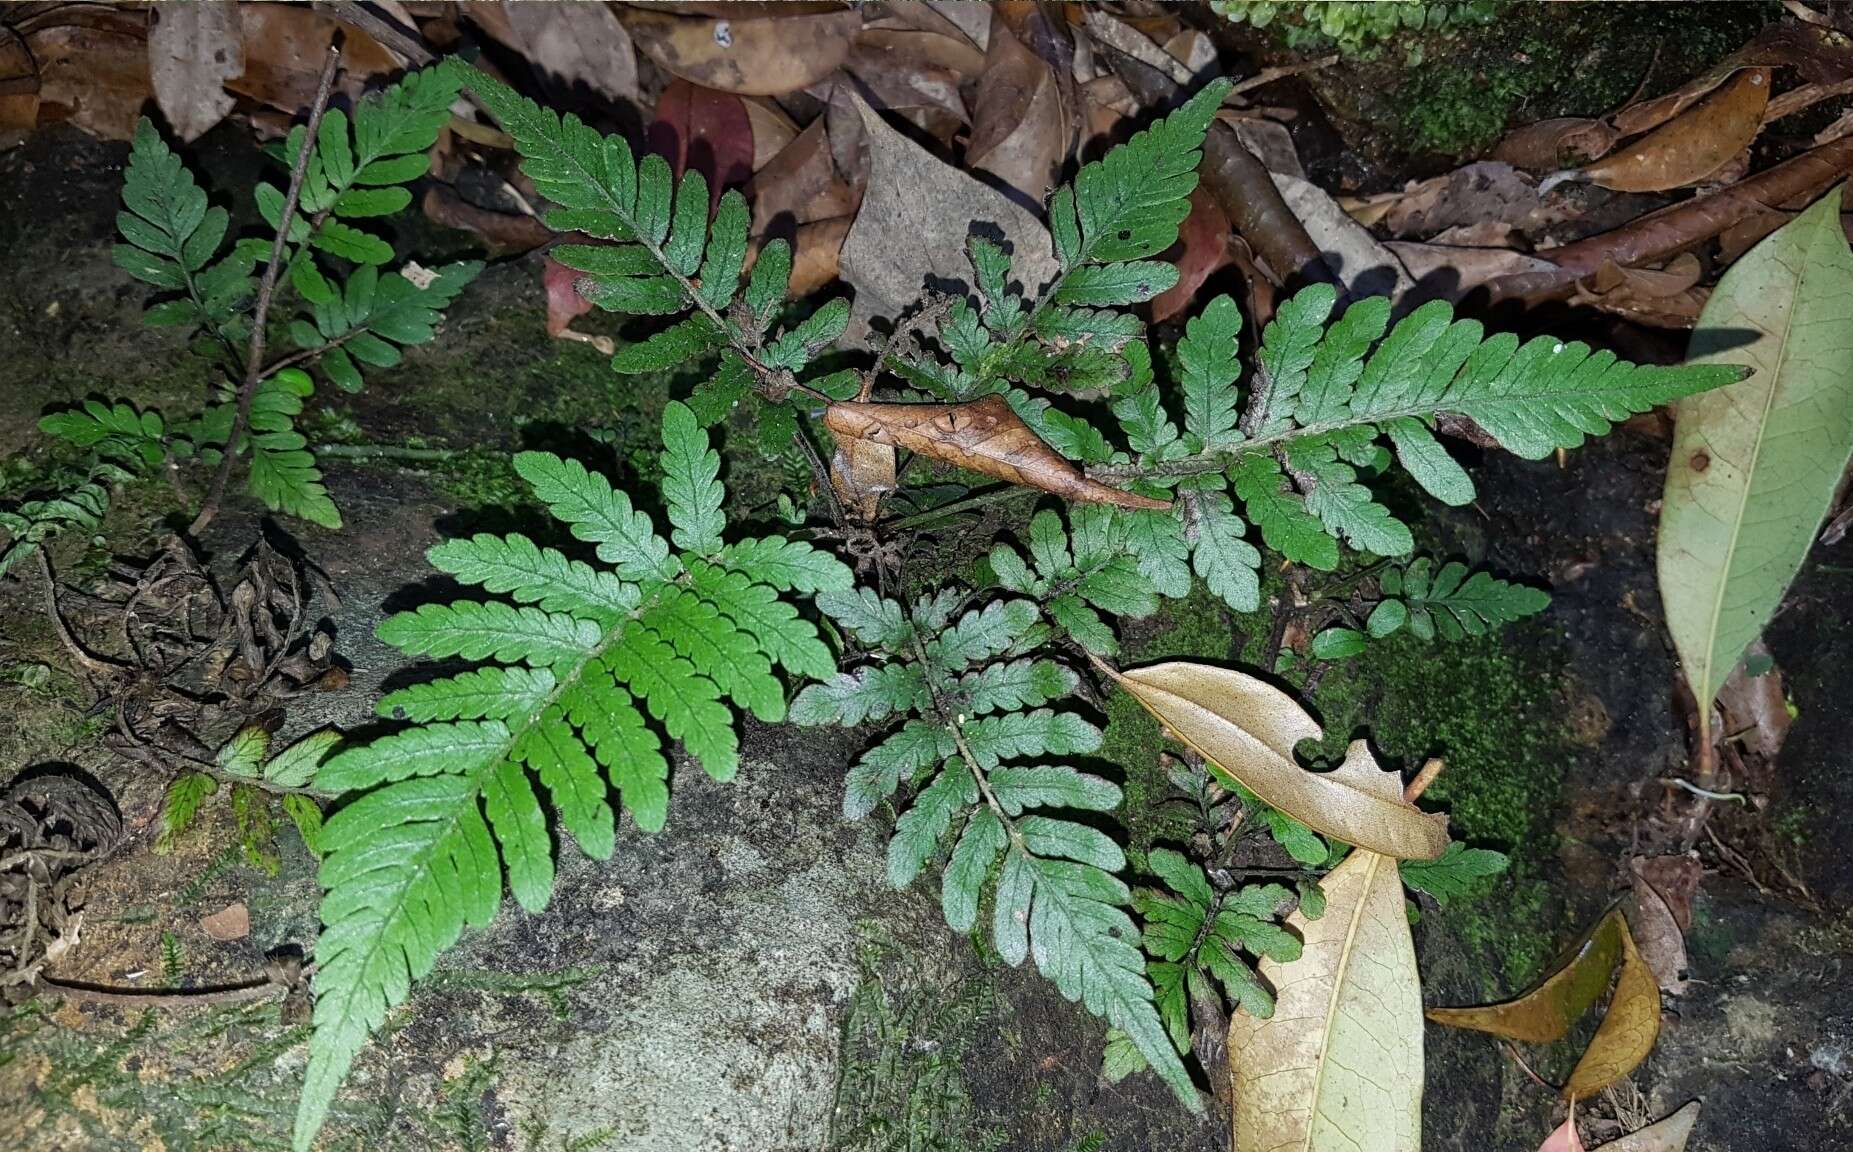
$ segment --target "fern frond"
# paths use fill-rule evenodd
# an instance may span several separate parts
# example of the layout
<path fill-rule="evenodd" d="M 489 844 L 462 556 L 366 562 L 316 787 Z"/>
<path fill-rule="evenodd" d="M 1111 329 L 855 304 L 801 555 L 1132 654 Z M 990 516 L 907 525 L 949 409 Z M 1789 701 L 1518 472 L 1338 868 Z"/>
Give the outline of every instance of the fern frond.
<path fill-rule="evenodd" d="M 309 306 L 308 316 L 290 324 L 290 337 L 298 348 L 312 356 L 329 381 L 346 392 L 358 392 L 364 384 L 360 365 L 389 368 L 401 363 L 404 348 L 432 342 L 443 311 L 482 270 L 481 261 L 456 262 L 435 270 L 408 270 L 382 275 L 377 267 L 368 264 L 355 270 L 339 290 L 306 258 L 292 266 L 292 282 Z M 421 282 L 414 282 L 407 271 L 415 271 Z"/>
<path fill-rule="evenodd" d="M 304 436 L 295 427 L 295 420 L 304 410 L 304 401 L 313 394 L 313 380 L 302 370 L 288 367 L 261 381 L 253 396 L 247 435 L 235 450 L 250 455 L 249 489 L 270 509 L 294 515 L 331 529 L 341 527 L 341 517 L 322 481 L 322 475 Z M 198 416 L 190 431 L 205 463 L 215 463 L 230 434 L 235 405 L 234 393 L 227 387 L 221 389 L 221 401 Z"/>
<path fill-rule="evenodd" d="M 737 738 L 729 699 L 770 720 L 784 713 L 785 686 L 771 672 L 775 662 L 797 675 L 829 674 L 832 662 L 813 626 L 777 597 L 779 586 L 848 587 L 851 574 L 822 554 L 773 537 L 749 542 L 730 553 L 720 545 L 720 486 L 706 438 L 683 405 L 671 403 L 663 421 L 666 455 L 682 489 L 668 500 L 701 553 L 673 553 L 652 524 L 601 476 L 548 454 L 523 453 L 516 466 L 556 517 L 596 548 L 601 568 L 515 535 L 450 541 L 431 550 L 434 565 L 502 599 L 427 605 L 386 619 L 378 634 L 410 654 L 503 662 L 400 689 L 378 702 L 380 713 L 414 725 L 334 755 L 315 773 L 318 788 L 352 796 L 321 828 L 324 931 L 317 945 L 315 1027 L 295 1146 L 308 1148 L 346 1071 L 368 1037 L 463 930 L 494 918 L 504 879 L 522 907 L 537 912 L 547 903 L 555 874 L 548 811 L 588 855 L 601 859 L 615 848 L 614 788 L 644 831 L 660 830 L 666 817 L 668 764 L 662 737 L 677 740 L 708 773 L 724 781 L 738 769 Z"/>
<path fill-rule="evenodd" d="M 253 261 L 236 255 L 214 264 L 230 223 L 226 209 L 209 205 L 206 194 L 147 118 L 138 120 L 123 188 L 124 211 L 117 213 L 117 227 L 125 242 L 113 248 L 114 263 L 135 278 L 158 288 L 183 294 L 156 305 L 146 315 L 147 322 L 156 325 L 197 324 L 221 328 L 230 321 L 238 306 L 253 290 L 250 275 Z"/>
<path fill-rule="evenodd" d="M 1082 505 L 1068 510 L 1073 532 L 1072 544 L 1059 515 L 1049 509 L 1037 513 L 1030 523 L 1029 564 L 1010 545 L 996 544 L 990 555 L 990 564 L 1002 587 L 1041 599 L 1052 620 L 1088 651 L 1107 655 L 1117 650 L 1117 639 L 1098 613 L 1141 619 L 1157 610 L 1157 589 L 1147 567 L 1129 549 L 1129 524 L 1144 524 L 1149 537 L 1149 521 L 1118 515 L 1118 510 L 1098 505 Z M 1159 540 L 1151 565 L 1171 585 L 1175 581 L 1165 565 L 1166 555 L 1176 558 Z"/>
<path fill-rule="evenodd" d="M 904 888 L 943 852 L 939 897 L 948 926 L 961 934 L 973 930 L 988 886 L 993 894 L 992 942 L 1006 962 L 1020 966 L 1033 952 L 1038 970 L 1062 992 L 1127 1034 L 1187 1106 L 1202 1105 L 1165 1033 L 1126 909 L 1131 893 L 1114 874 L 1126 865 L 1119 845 L 1095 828 L 1062 817 L 1062 811 L 1110 812 L 1123 801 L 1119 787 L 1049 758 L 1090 754 L 1101 747 L 1100 730 L 1073 713 L 1041 707 L 1068 694 L 1078 683 L 1073 673 L 1050 660 L 1024 655 L 1048 635 L 1031 600 L 997 599 L 956 616 L 964 599 L 951 589 L 921 598 L 908 609 L 867 589 L 821 593 L 815 603 L 872 651 L 869 663 L 801 691 L 790 711 L 795 723 L 853 725 L 897 715 L 903 721 L 868 749 L 847 776 L 843 811 L 850 818 L 864 818 L 909 785 L 910 798 L 893 802 L 897 814 L 886 860 L 889 882 Z M 1093 576 L 1105 570 L 1119 539 L 1112 521 L 1085 509 L 1075 512 L 1072 537 L 1054 513 L 1043 513 L 1032 525 L 1029 543 L 1034 569 L 1014 550 L 1003 548 L 992 561 L 1005 582 L 1027 590 L 1056 579 L 1081 584 L 1081 565 Z M 1118 576 L 1138 575 L 1130 564 Z"/>

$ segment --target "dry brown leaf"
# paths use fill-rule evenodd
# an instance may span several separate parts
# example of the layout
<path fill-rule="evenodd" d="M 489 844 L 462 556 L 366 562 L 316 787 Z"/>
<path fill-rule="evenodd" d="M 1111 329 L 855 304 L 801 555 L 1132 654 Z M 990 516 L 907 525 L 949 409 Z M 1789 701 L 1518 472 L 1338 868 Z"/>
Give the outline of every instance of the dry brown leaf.
<path fill-rule="evenodd" d="M 1546 273 L 1556 268 L 1548 260 L 1501 248 L 1465 247 L 1406 241 L 1388 241 L 1383 244 L 1419 286 L 1419 296 L 1424 299 L 1440 298 L 1457 301 L 1484 284 L 1506 276 L 1524 273 Z"/>
<path fill-rule="evenodd" d="M 1689 186 L 1717 173 L 1747 148 L 1760 129 L 1769 99 L 1771 72 L 1765 68 L 1747 68 L 1696 105 L 1643 138 L 1629 144 L 1606 159 L 1579 170 L 1579 177 L 1614 191 L 1651 192 Z"/>
<path fill-rule="evenodd" d="M 238 9 L 243 33 L 245 69 L 242 75 L 225 82 L 234 93 L 293 115 L 309 106 L 315 98 L 324 51 L 338 30 L 344 39 L 336 88 L 350 97 L 358 97 L 370 80 L 399 72 L 401 62 L 365 32 L 318 14 L 305 5 L 279 4 L 241 4 Z"/>
<path fill-rule="evenodd" d="M 870 168 L 866 193 L 841 250 L 841 275 L 856 291 L 849 340 L 857 339 L 871 316 L 891 316 L 918 300 L 928 280 L 971 282 L 966 241 L 974 228 L 1000 233 L 1013 255 L 1013 277 L 1035 291 L 1058 271 L 1047 231 L 1031 212 L 997 190 L 945 163 L 890 126 L 858 96 L 847 92 L 846 99 L 866 138 Z M 839 132 L 833 118 L 828 131 L 834 147 Z"/>
<path fill-rule="evenodd" d="M 830 469 L 831 484 L 841 502 L 860 520 L 868 522 L 875 520 L 883 496 L 897 487 L 896 456 L 894 445 L 856 438 L 838 438 Z"/>
<path fill-rule="evenodd" d="M 207 936 L 217 941 L 236 941 L 244 938 L 250 934 L 250 920 L 248 908 L 243 902 L 236 902 L 200 919 L 200 926 Z"/>
<path fill-rule="evenodd" d="M 751 121 L 739 96 L 700 87 L 679 78 L 672 80 L 660 94 L 652 121 L 645 130 L 646 147 L 667 159 L 677 178 L 690 168 L 702 174 L 709 191 L 711 212 L 726 189 L 741 184 L 751 176 L 755 148 Z"/>
<path fill-rule="evenodd" d="M 567 90 L 582 86 L 612 101 L 636 101 L 639 95 L 636 56 L 630 37 L 608 5 L 591 3 L 542 4 L 514 3 L 501 6 L 513 47 L 538 70 Z"/>
<path fill-rule="evenodd" d="M 1633 910 L 1629 918 L 1636 931 L 1638 948 L 1661 989 L 1672 995 L 1682 995 L 1688 986 L 1688 958 L 1684 935 L 1667 902 L 1642 875 L 1643 859 L 1637 858 L 1630 862 L 1635 881 L 1631 899 Z"/>
<path fill-rule="evenodd" d="M 1746 665 L 1752 660 L 1767 661 L 1770 655 L 1764 641 L 1758 640 L 1746 652 L 1746 659 L 1736 666 L 1720 690 L 1716 703 L 1721 710 L 1723 723 L 1712 728 L 1724 739 L 1739 741 L 1747 754 L 1765 760 L 1773 760 L 1780 751 L 1792 724 L 1783 674 L 1772 662 L 1761 676 L 1749 676 Z"/>
<path fill-rule="evenodd" d="M 947 36 L 969 45 L 980 70 L 987 45 L 990 16 L 984 3 L 973 3 L 963 6 L 972 11 L 971 29 L 940 11 L 945 5 L 927 3 L 923 0 L 889 0 L 881 6 L 887 23 L 929 33 Z M 955 4 L 950 7 L 956 11 L 961 7 Z"/>
<path fill-rule="evenodd" d="M 218 123 L 234 106 L 235 100 L 224 88 L 224 82 L 242 74 L 245 66 L 241 24 L 232 0 L 202 0 L 194 3 L 158 6 L 150 10 L 148 47 L 152 85 L 157 104 L 181 140 L 191 142 Z"/>
<path fill-rule="evenodd" d="M 1266 1021 L 1239 1011 L 1229 1021 L 1228 1052 L 1234 1098 L 1232 1147 L 1235 1152 L 1344 1147 L 1363 1152 L 1419 1152 L 1423 1067 L 1423 1029 L 1419 975 L 1396 859 L 1357 849 L 1319 882 L 1326 896 L 1325 915 L 1310 921 L 1297 909 L 1285 923 L 1303 939 L 1302 955 L 1289 963 L 1261 960 L 1259 974 L 1277 989 L 1276 1013 Z"/>
<path fill-rule="evenodd" d="M 746 190 L 753 208 L 752 229 L 755 236 L 774 235 L 792 236 L 798 227 L 815 221 L 853 215 L 859 200 L 858 192 L 837 171 L 828 136 L 825 117 L 819 116 L 753 177 Z"/>
<path fill-rule="evenodd" d="M 933 139 L 947 145 L 972 119 L 961 93 L 962 74 L 908 52 L 925 33 L 903 32 L 892 38 L 859 36 L 843 67 L 861 83 L 860 93 L 878 108 L 902 114 Z"/>
<path fill-rule="evenodd" d="M 1530 172 L 1549 172 L 1589 162 L 1607 153 L 1621 136 L 1607 120 L 1576 117 L 1559 117 L 1528 124 L 1512 131 L 1495 146 L 1490 158 Z"/>
<path fill-rule="evenodd" d="M 1310 772 L 1296 762 L 1293 751 L 1301 741 L 1323 739 L 1323 730 L 1294 699 L 1271 685 L 1241 673 L 1211 665 L 1179 661 L 1108 673 L 1178 738 L 1225 775 L 1241 783 L 1268 804 L 1340 841 L 1397 858 L 1432 859 L 1441 856 L 1448 842 L 1445 817 L 1427 813 L 1403 799 L 1398 774 L 1378 767 L 1365 741 L 1353 741 L 1341 766 L 1328 772 Z"/>
<path fill-rule="evenodd" d="M 861 24 L 862 14 L 854 9 L 807 14 L 782 14 L 775 8 L 756 7 L 757 19 L 723 19 L 678 15 L 630 7 L 619 9 L 619 16 L 637 46 L 664 70 L 700 85 L 742 95 L 778 95 L 803 89 L 826 77 L 845 61 Z"/>
<path fill-rule="evenodd" d="M 27 46 L 37 63 L 39 124 L 65 119 L 94 136 L 112 140 L 131 140 L 142 108 L 152 92 L 146 43 L 139 28 L 125 27 L 123 21 L 113 19 L 36 28 L 27 36 Z M 107 13 L 110 17 L 131 15 L 126 13 Z"/>
<path fill-rule="evenodd" d="M 1231 127 L 1242 144 L 1272 172 L 1278 172 L 1304 179 L 1306 174 L 1287 126 L 1275 120 L 1262 118 L 1228 109 L 1218 111 L 1217 118 Z"/>
<path fill-rule="evenodd" d="M 1055 452 L 1026 425 L 1001 395 L 957 405 L 842 402 L 831 404 L 824 413 L 824 425 L 839 438 L 861 439 L 900 448 L 982 474 L 1051 493 L 1072 501 L 1114 504 L 1121 507 L 1164 510 L 1171 504 L 1110 487 L 1085 477 L 1074 464 Z"/>
<path fill-rule="evenodd" d="M 1499 1037 L 1531 1043 L 1553 1043 L 1565 1037 L 1575 1022 L 1601 998 L 1622 955 L 1621 939 L 1626 924 L 1619 911 L 1611 911 L 1599 920 L 1562 965 L 1537 986 L 1514 1000 L 1483 1007 L 1429 1009 L 1427 1018 L 1443 1025 L 1486 1032 Z"/>
<path fill-rule="evenodd" d="M 987 172 L 1024 195 L 1030 203 L 1040 204 L 1056 181 L 1068 151 L 1067 111 L 1063 108 L 1060 89 L 1048 65 L 1011 33 L 1000 14 L 990 36 L 990 46 L 974 99 L 972 135 L 965 157 L 969 169 Z"/>
<path fill-rule="evenodd" d="M 949 26 L 946 32 L 923 30 L 911 27 L 893 28 L 864 26 L 857 38 L 857 49 L 870 48 L 892 61 L 904 61 L 925 65 L 967 78 L 979 76 L 986 67 L 986 52 L 978 50 L 962 33 Z"/>
<path fill-rule="evenodd" d="M 434 182 L 427 189 L 420 206 L 427 219 L 441 226 L 468 231 L 480 238 L 493 255 L 527 252 L 547 244 L 556 235 L 537 218 L 523 214 L 491 211 L 468 202 L 449 185 Z"/>
<path fill-rule="evenodd" d="M 855 219 L 850 215 L 809 222 L 799 226 L 793 239 L 793 262 L 788 284 L 788 298 L 799 298 L 815 292 L 836 280 L 840 273 L 841 248 Z"/>
<path fill-rule="evenodd" d="M 1659 990 L 1653 974 L 1639 953 L 1625 920 L 1617 914 L 1622 949 L 1620 970 L 1607 1012 L 1594 1038 L 1577 1063 L 1562 1093 L 1570 1101 L 1588 1097 L 1631 1073 L 1650 1054 L 1659 1034 L 1661 1008 Z"/>
<path fill-rule="evenodd" d="M 1685 1152 L 1691 1135 L 1696 1126 L 1701 1109 L 1701 1102 L 1693 1101 L 1661 1120 L 1647 1127 L 1600 1146 L 1592 1152 Z"/>
<path fill-rule="evenodd" d="M 0 27 L 0 149 L 11 147 L 36 128 L 39 110 L 39 83 L 37 65 L 24 40 L 10 28 Z"/>
<path fill-rule="evenodd" d="M 1697 286 L 1703 271 L 1697 256 L 1687 253 L 1677 257 L 1662 269 L 1624 268 L 1608 260 L 1593 274 L 1580 282 L 1569 303 L 1594 307 L 1649 326 L 1689 330 L 1697 321 L 1711 290 Z"/>

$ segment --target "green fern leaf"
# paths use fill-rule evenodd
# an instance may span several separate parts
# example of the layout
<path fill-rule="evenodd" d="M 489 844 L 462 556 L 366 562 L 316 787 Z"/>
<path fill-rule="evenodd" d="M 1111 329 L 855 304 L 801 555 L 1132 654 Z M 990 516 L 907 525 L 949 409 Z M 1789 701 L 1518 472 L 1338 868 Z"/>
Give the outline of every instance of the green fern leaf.
<path fill-rule="evenodd" d="M 679 401 L 670 401 L 663 412 L 662 424 L 664 448 L 661 458 L 665 475 L 663 493 L 674 530 L 672 537 L 677 547 L 703 557 L 712 557 L 721 549 L 721 532 L 725 521 L 721 509 L 725 493 L 718 479 L 720 459 L 691 410 Z"/>
<path fill-rule="evenodd" d="M 1187 531 L 1190 539 L 1193 568 L 1209 590 L 1240 613 L 1258 610 L 1260 587 L 1259 577 L 1260 553 L 1244 538 L 1246 531 L 1244 523 L 1235 513 L 1229 495 L 1211 487 L 1188 493 L 1186 503 L 1190 513 Z"/>
<path fill-rule="evenodd" d="M 1221 446 L 1240 440 L 1236 415 L 1236 382 L 1239 376 L 1238 340 L 1242 321 L 1240 312 L 1232 298 L 1222 294 L 1208 303 L 1199 315 L 1187 322 L 1185 335 L 1179 342 L 1177 350 L 1181 369 L 1186 428 L 1196 452 Z"/>
<path fill-rule="evenodd" d="M 657 726 L 718 779 L 729 779 L 739 766 L 734 716 L 722 693 L 769 719 L 782 713 L 785 695 L 771 664 L 828 673 L 832 662 L 815 629 L 750 572 L 761 563 L 786 582 L 841 583 L 841 579 L 803 547 L 768 538 L 742 549 L 743 571 L 723 570 L 690 553 L 672 557 L 651 523 L 602 477 L 546 453 L 522 453 L 516 466 L 555 515 L 596 548 L 602 568 L 513 535 L 450 541 L 431 550 L 435 565 L 508 600 L 430 604 L 385 620 L 379 636 L 411 654 L 524 663 L 475 669 L 398 690 L 379 702 L 380 713 L 415 725 L 334 754 L 315 771 L 317 789 L 351 796 L 314 838 L 323 855 L 324 931 L 317 947 L 315 1029 L 294 1144 L 307 1149 L 359 1048 L 466 925 L 484 925 L 495 914 L 504 880 L 522 907 L 538 911 L 549 901 L 555 870 L 547 813 L 593 858 L 611 855 L 616 837 L 615 788 L 641 830 L 660 830 L 666 817 L 668 764 Z M 672 424 L 664 430 L 685 459 L 706 448 Z"/>
<path fill-rule="evenodd" d="M 805 687 L 793 702 L 789 715 L 793 722 L 802 725 L 833 723 L 852 726 L 925 707 L 929 699 L 926 683 L 917 667 L 910 664 L 867 665 L 853 672 L 839 673 L 828 680 Z"/>
<path fill-rule="evenodd" d="M 899 730 L 868 750 L 847 775 L 843 811 L 847 819 L 861 819 L 894 794 L 903 780 L 912 779 L 917 773 L 951 758 L 956 752 L 956 742 L 944 726 L 911 719 Z"/>
<path fill-rule="evenodd" d="M 990 712 L 1011 711 L 1039 707 L 1072 693 L 1079 681 L 1072 671 L 1050 660 L 1026 658 L 1008 662 L 991 664 L 961 677 L 957 688 L 967 713 L 976 717 Z"/>

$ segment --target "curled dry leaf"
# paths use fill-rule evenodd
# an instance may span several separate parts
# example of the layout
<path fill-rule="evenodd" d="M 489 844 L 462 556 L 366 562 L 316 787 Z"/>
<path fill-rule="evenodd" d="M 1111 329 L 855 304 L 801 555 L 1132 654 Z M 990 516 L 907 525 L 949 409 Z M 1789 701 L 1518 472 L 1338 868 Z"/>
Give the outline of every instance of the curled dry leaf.
<path fill-rule="evenodd" d="M 1310 772 L 1296 763 L 1293 753 L 1299 742 L 1323 738 L 1322 728 L 1288 694 L 1254 677 L 1212 665 L 1175 661 L 1109 674 L 1178 738 L 1225 775 L 1236 780 L 1269 805 L 1340 841 L 1400 859 L 1433 859 L 1442 855 L 1448 843 L 1445 817 L 1427 813 L 1404 800 L 1398 774 L 1378 767 L 1365 741 L 1353 741 L 1341 766 L 1329 772 Z"/>
<path fill-rule="evenodd" d="M 1558 117 L 1535 122 L 1513 130 L 1496 145 L 1490 159 L 1532 172 L 1548 172 L 1586 163 L 1606 154 L 1621 136 L 1607 120 L 1579 117 Z"/>
<path fill-rule="evenodd" d="M 1624 268 L 1608 260 L 1592 275 L 1580 281 L 1569 303 L 1594 307 L 1648 325 L 1667 328 L 1690 328 L 1696 323 L 1711 292 L 1697 285 L 1702 276 L 1702 267 L 1697 257 L 1685 252 L 1662 268 Z"/>
<path fill-rule="evenodd" d="M 1676 118 L 1605 159 L 1580 170 L 1573 176 L 1619 192 L 1654 192 L 1687 186 L 1714 175 L 1743 153 L 1759 132 L 1769 99 L 1771 73 L 1767 68 L 1749 68 Z"/>
<path fill-rule="evenodd" d="M 1113 504 L 1121 507 L 1162 510 L 1171 504 L 1101 484 L 1083 476 L 1079 469 L 1037 437 L 1000 395 L 958 405 L 841 402 L 830 405 L 824 413 L 824 425 L 839 438 L 860 439 L 907 450 L 1006 481 L 1046 491 L 1072 501 Z"/>
<path fill-rule="evenodd" d="M 1300 957 L 1288 963 L 1262 959 L 1259 974 L 1277 989 L 1276 1011 L 1264 1021 L 1239 1010 L 1230 1020 L 1227 1050 L 1233 1078 L 1233 1152 L 1266 1152 L 1286 1148 L 1314 1152 L 1419 1152 L 1423 1079 L 1423 1028 L 1419 975 L 1396 859 L 1359 849 L 1319 881 L 1326 897 L 1325 915 L 1310 921 L 1297 909 L 1285 922 L 1304 941 Z"/>
<path fill-rule="evenodd" d="M 150 9 L 148 47 L 152 85 L 158 106 L 182 141 L 191 142 L 218 123 L 233 107 L 235 100 L 224 88 L 225 82 L 242 74 L 245 66 L 241 26 L 235 4 L 218 0 L 197 3 L 162 6 Z"/>
<path fill-rule="evenodd" d="M 971 273 L 966 243 L 975 226 L 1001 235 L 1012 255 L 1014 276 L 1033 292 L 1049 281 L 1057 270 L 1048 233 L 1033 213 L 995 189 L 945 163 L 890 126 L 859 97 L 852 93 L 846 95 L 867 140 L 870 168 L 866 194 L 841 249 L 841 276 L 856 289 L 850 340 L 865 329 L 870 316 L 891 316 L 919 299 L 922 288 L 930 280 L 969 282 Z M 829 130 L 833 144 L 838 136 L 834 119 Z"/>
<path fill-rule="evenodd" d="M 1853 291 L 1853 256 L 1839 221 L 1841 194 L 1837 189 L 1751 251 L 1722 277 L 1693 335 L 1690 361 L 1733 364 L 1754 369 L 1754 374 L 1730 386 L 1679 402 L 1658 538 L 1659 581 L 1668 623 L 1688 681 L 1700 706 L 1702 746 L 1710 743 L 1711 700 L 1775 611 L 1829 510 L 1853 449 L 1853 345 L 1846 328 L 1846 300 Z"/>
<path fill-rule="evenodd" d="M 1659 1030 L 1660 1002 L 1655 979 L 1639 952 L 1622 912 L 1612 909 L 1597 922 L 1562 966 L 1529 992 L 1511 1001 L 1483 1007 L 1430 1009 L 1427 1018 L 1444 1025 L 1481 1031 L 1507 1039 L 1548 1044 L 1565 1038 L 1573 1024 L 1597 1002 L 1620 967 L 1604 1021 L 1572 1072 L 1563 1094 L 1572 1099 L 1587 1097 L 1631 1072 L 1651 1051 Z"/>
<path fill-rule="evenodd" d="M 635 44 L 665 70 L 701 86 L 744 95 L 782 95 L 808 87 L 834 72 L 846 59 L 862 21 L 862 14 L 855 9 L 801 14 L 782 14 L 775 8 L 762 10 L 768 14 L 752 19 L 717 19 L 626 7 L 618 13 Z"/>
<path fill-rule="evenodd" d="M 1735 666 L 1719 692 L 1717 702 L 1724 722 L 1717 729 L 1717 739 L 1738 741 L 1747 755 L 1763 761 L 1773 760 L 1781 750 L 1794 719 L 1789 712 L 1784 677 L 1779 667 L 1775 666 L 1766 645 L 1759 639 L 1746 649 L 1746 658 Z M 1751 663 L 1763 668 L 1759 674 L 1750 674 Z"/>

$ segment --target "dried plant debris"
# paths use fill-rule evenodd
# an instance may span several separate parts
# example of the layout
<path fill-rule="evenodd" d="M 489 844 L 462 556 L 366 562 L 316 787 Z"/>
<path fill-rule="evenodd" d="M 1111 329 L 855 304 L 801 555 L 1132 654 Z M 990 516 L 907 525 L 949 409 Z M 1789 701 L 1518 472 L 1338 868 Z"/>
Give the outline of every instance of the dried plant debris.
<path fill-rule="evenodd" d="M 12 1006 L 29 998 L 41 969 L 77 944 L 82 922 L 82 869 L 117 845 L 122 833 L 121 819 L 111 798 L 75 775 L 41 774 L 15 779 L 0 796 L 0 1001 Z"/>
<path fill-rule="evenodd" d="M 58 599 L 72 606 L 69 639 L 99 694 L 97 709 L 115 711 L 109 743 L 116 752 L 169 773 L 178 760 L 211 765 L 217 744 L 248 719 L 269 712 L 307 691 L 336 689 L 346 684 L 346 671 L 333 662 L 333 635 L 323 620 L 337 602 L 325 580 L 308 564 L 282 554 L 261 537 L 246 557 L 228 594 L 181 540 L 175 538 L 147 564 L 114 563 L 97 591 L 57 590 Z"/>

